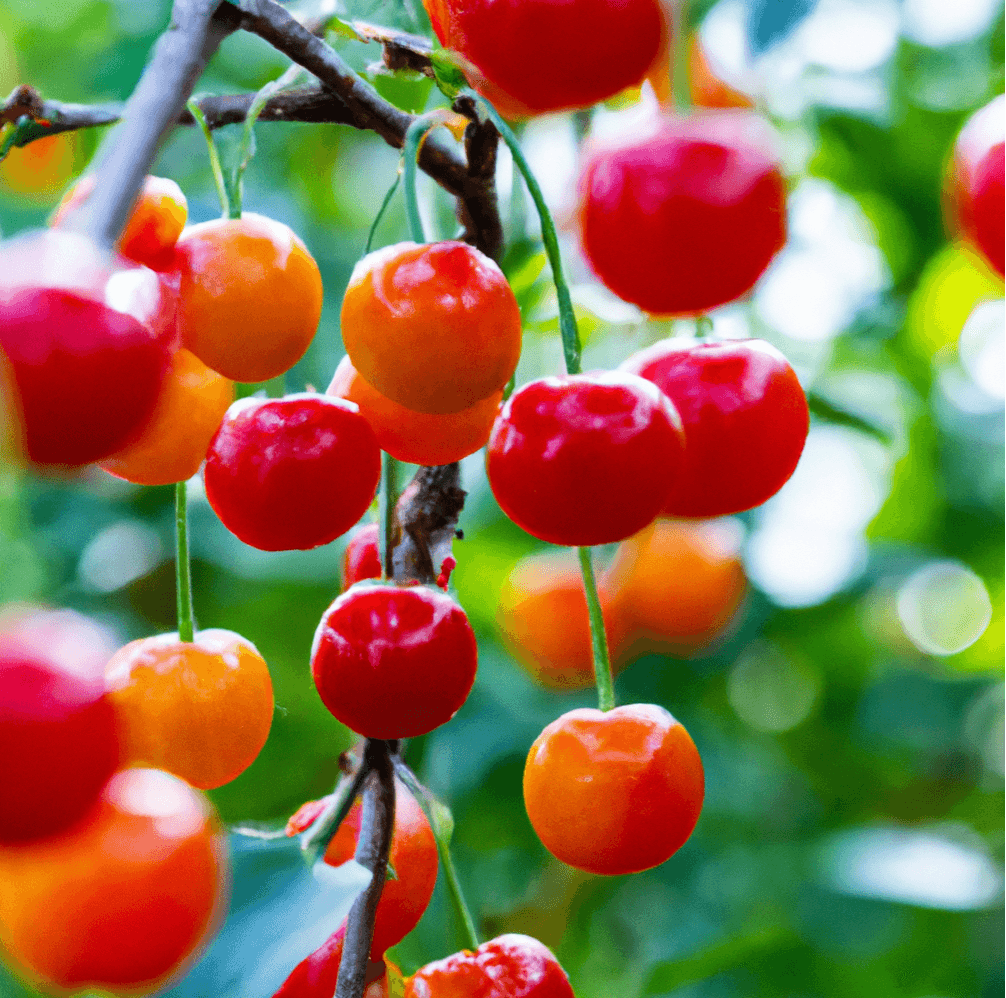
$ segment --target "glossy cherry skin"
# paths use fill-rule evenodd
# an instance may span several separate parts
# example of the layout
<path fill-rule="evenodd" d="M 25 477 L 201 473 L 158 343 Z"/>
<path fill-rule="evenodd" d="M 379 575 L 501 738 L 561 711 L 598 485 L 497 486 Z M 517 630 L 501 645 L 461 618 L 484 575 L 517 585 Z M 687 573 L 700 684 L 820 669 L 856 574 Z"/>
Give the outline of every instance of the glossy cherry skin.
<path fill-rule="evenodd" d="M 23 435 L 24 453 L 35 464 L 78 466 L 106 457 L 138 437 L 150 418 L 170 361 L 169 338 L 173 328 L 173 305 L 154 272 L 104 255 L 88 240 L 76 234 L 52 231 L 14 239 L 0 249 L 0 348 L 6 356 Z"/>
<path fill-rule="evenodd" d="M 528 936 L 514 933 L 497 937 L 482 944 L 474 951 L 465 950 L 420 968 L 412 977 L 406 980 L 405 998 L 575 998 L 567 976 L 553 954 L 539 941 Z"/>
<path fill-rule="evenodd" d="M 298 964 L 272 998 L 334 998 L 344 944 L 346 928 L 344 923 L 313 953 Z M 365 980 L 365 987 L 362 998 L 398 998 L 402 991 L 392 992 L 389 985 L 389 975 L 401 980 L 401 971 L 391 962 L 369 960 Z"/>
<path fill-rule="evenodd" d="M 699 818 L 704 794 L 704 778 L 701 759 L 687 731 L 664 708 L 650 704 L 634 704 L 603 712 L 589 707 L 569 711 L 547 726 L 531 746 L 524 772 L 524 798 L 529 819 L 546 848 L 563 863 L 591 873 L 614 875 L 643 871 L 664 862 L 686 842 Z"/>
<path fill-rule="evenodd" d="M 303 356 L 315 335 L 320 317 L 323 291 L 319 268 L 302 241 L 287 225 L 253 213 L 244 213 L 240 219 L 216 219 L 187 228 L 178 241 L 173 264 L 180 274 L 179 328 L 182 344 L 209 366 L 231 380 L 242 382 L 261 382 L 282 374 Z"/>
<path fill-rule="evenodd" d="M 570 550 L 528 556 L 514 566 L 501 593 L 496 619 L 505 642 L 515 660 L 534 678 L 545 686 L 556 689 L 581 689 L 594 685 L 593 658 L 588 612 L 581 569 L 576 554 Z M 604 579 L 600 578 L 598 587 L 610 657 L 616 672 L 623 664 L 627 638 L 627 614 Z"/>
<path fill-rule="evenodd" d="M 353 526 L 366 512 L 376 493 L 380 475 L 380 452 L 372 430 L 352 403 L 308 393 L 277 399 L 245 398 L 231 405 L 207 452 L 204 477 L 207 498 L 224 525 L 244 542 L 262 550 L 308 549 L 330 542 Z"/>
<path fill-rule="evenodd" d="M 657 54 L 666 31 L 661 6 L 656 0 L 573 0 L 561 4 L 551 0 L 423 0 L 440 43 L 464 56 L 474 67 L 467 75 L 472 85 L 492 101 L 503 115 L 512 118 L 589 106 L 641 81 Z"/>
<path fill-rule="evenodd" d="M 118 251 L 125 257 L 158 270 L 170 266 L 172 261 L 171 252 L 184 228 L 187 217 L 187 200 L 176 182 L 170 179 L 148 175 L 124 230 L 118 241 Z M 66 192 L 49 223 L 55 227 L 61 225 L 69 215 L 87 199 L 94 187 L 94 176 L 85 176 L 78 181 Z"/>
<path fill-rule="evenodd" d="M 448 241 L 422 245 L 405 241 L 371 253 L 356 264 L 346 291 L 341 314 L 341 332 L 348 356 L 359 375 L 386 399 L 415 412 L 440 415 L 461 412 L 501 391 L 514 373 L 521 349 L 521 320 L 516 298 L 497 264 L 478 250 L 462 242 Z"/>
<path fill-rule="evenodd" d="M 628 358 L 620 367 L 654 382 L 675 404 L 684 425 L 686 442 L 684 467 L 664 506 L 665 516 L 706 517 L 736 513 L 761 504 L 777 492 L 796 469 L 809 429 L 809 412 L 805 394 L 792 367 L 778 350 L 762 340 L 703 342 L 685 338 L 664 340 Z"/>
<path fill-rule="evenodd" d="M 112 704 L 105 695 L 99 666 L 88 662 L 88 648 L 83 649 L 83 668 L 15 636 L 2 636 L 0 644 L 0 845 L 24 842 L 59 833 L 81 819 L 93 805 L 120 761 L 119 726 Z"/>
<path fill-rule="evenodd" d="M 225 848 L 212 810 L 203 796 L 180 780 L 156 770 L 130 769 L 117 772 L 81 824 L 56 837 L 0 851 L 0 943 L 22 971 L 46 990 L 137 995 L 155 992 L 192 960 L 213 929 L 226 904 L 228 873 Z"/>
<path fill-rule="evenodd" d="M 391 401 L 368 384 L 355 369 L 348 355 L 340 362 L 326 393 L 355 402 L 375 432 L 380 448 L 400 461 L 426 466 L 449 464 L 475 452 L 485 445 L 502 400 L 502 389 L 461 412 L 440 415 L 417 412 Z"/>
<path fill-rule="evenodd" d="M 211 441 L 234 398 L 234 384 L 205 365 L 188 350 L 180 349 L 174 352 L 149 422 L 138 439 L 102 462 L 103 469 L 119 478 L 143 485 L 163 485 L 187 480 L 197 473 Z"/>
<path fill-rule="evenodd" d="M 214 629 L 197 632 L 192 643 L 180 641 L 177 632 L 133 641 L 119 650 L 106 664 L 105 683 L 121 724 L 125 761 L 129 765 L 145 765 L 168 771 L 199 789 L 213 789 L 233 780 L 255 760 L 266 741 L 272 722 L 274 706 L 271 678 L 266 664 L 252 643 L 230 631 Z"/>
<path fill-rule="evenodd" d="M 1000 95 L 970 118 L 959 135 L 953 152 L 948 179 L 946 205 L 950 226 L 960 232 L 985 258 L 1002 278 L 1004 274 L 1004 170 L 1006 166 L 1006 144 L 1003 121 L 1006 114 L 1006 97 Z"/>
<path fill-rule="evenodd" d="M 679 417 L 668 399 L 642 378 L 620 372 L 598 372 L 581 375 L 544 378 L 525 385 L 508 399 L 495 423 L 487 448 L 487 472 L 491 488 L 501 508 L 518 526 L 539 539 L 556 544 L 586 546 L 609 543 L 629 537 L 656 517 L 680 473 L 684 444 Z"/>
<path fill-rule="evenodd" d="M 389 859 L 398 879 L 386 881 L 377 909 L 370 958 L 374 962 L 380 961 L 387 949 L 401 941 L 418 923 L 431 899 L 438 872 L 438 856 L 435 838 L 423 811 L 406 786 L 396 779 L 395 788 L 395 815 Z M 325 862 L 338 867 L 354 857 L 362 816 L 362 802 L 358 797 L 326 849 Z M 310 969 L 318 976 L 324 973 L 324 965 L 330 961 L 333 941 L 331 936 L 327 943 L 301 963 L 305 973 Z M 324 802 L 308 802 L 290 820 L 286 832 L 293 834 L 309 826 L 318 815 L 313 806 Z M 329 969 L 334 983 L 338 968 L 338 962 Z M 337 933 L 343 933 L 344 925 Z"/>
<path fill-rule="evenodd" d="M 721 111 L 663 120 L 652 134 L 595 146 L 587 157 L 579 183 L 581 241 L 587 258 L 598 278 L 619 297 L 653 314 L 689 315 L 701 313 L 739 298 L 751 289 L 786 240 L 785 183 L 761 120 L 746 111 Z"/>
<path fill-rule="evenodd" d="M 357 582 L 367 579 L 378 579 L 382 574 L 378 543 L 379 526 L 375 523 L 365 525 L 355 532 L 346 545 L 343 560 L 343 590 L 345 591 Z"/>
<path fill-rule="evenodd" d="M 447 595 L 422 586 L 400 587 L 364 583 L 338 597 L 322 617 L 314 638 L 311 659 L 313 679 L 324 704 L 343 725 L 366 737 L 388 739 L 414 737 L 430 731 L 451 719 L 467 698 L 475 679 L 477 660 L 476 640 L 463 610 Z"/>

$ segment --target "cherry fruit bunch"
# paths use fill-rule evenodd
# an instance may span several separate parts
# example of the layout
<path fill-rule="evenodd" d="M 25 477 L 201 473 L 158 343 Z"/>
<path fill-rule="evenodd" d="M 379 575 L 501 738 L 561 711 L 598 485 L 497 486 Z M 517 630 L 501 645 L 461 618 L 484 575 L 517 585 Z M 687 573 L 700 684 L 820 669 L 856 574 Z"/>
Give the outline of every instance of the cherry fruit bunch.
<path fill-rule="evenodd" d="M 597 681 L 600 708 L 570 710 L 548 725 L 530 747 L 523 778 L 526 811 L 543 844 L 557 859 L 589 873 L 621 876 L 666 862 L 689 838 L 703 805 L 704 773 L 697 748 L 685 728 L 660 704 L 615 705 L 610 662 L 647 627 L 647 602 L 665 581 L 649 555 L 658 548 L 693 543 L 707 520 L 751 509 L 778 492 L 796 468 L 810 425 L 806 397 L 786 357 L 765 341 L 674 337 L 631 355 L 615 370 L 581 371 L 578 335 L 551 220 L 529 172 L 556 285 L 566 371 L 514 386 L 521 347 L 521 309 L 498 264 L 465 241 L 427 241 L 413 209 L 413 239 L 366 254 L 352 274 L 340 312 L 345 355 L 326 391 L 235 399 L 235 384 L 276 380 L 304 355 L 319 324 L 322 296 L 320 271 L 302 241 L 285 226 L 250 212 L 185 228 L 186 200 L 174 182 L 149 176 L 114 254 L 106 254 L 72 228 L 75 213 L 92 193 L 85 179 L 69 193 L 48 232 L 12 241 L 0 250 L 0 377 L 16 421 L 15 446 L 37 468 L 100 467 L 139 485 L 179 483 L 179 632 L 135 641 L 111 655 L 89 653 L 77 619 L 42 613 L 7 622 L 0 645 L 0 941 L 12 960 L 37 984 L 60 993 L 95 987 L 115 993 L 150 993 L 181 972 L 217 924 L 226 895 L 227 863 L 217 823 L 200 791 L 226 784 L 252 763 L 268 736 L 274 704 L 268 669 L 251 642 L 227 630 L 194 631 L 185 549 L 184 482 L 202 469 L 207 499 L 225 526 L 245 543 L 266 551 L 311 549 L 340 537 L 365 518 L 381 488 L 381 523 L 362 527 L 347 545 L 345 587 L 318 623 L 309 664 L 318 695 L 335 718 L 371 743 L 386 743 L 397 773 L 388 859 L 394 871 L 372 913 L 367 998 L 570 998 L 573 989 L 554 956 L 533 938 L 507 934 L 401 976 L 384 955 L 416 925 L 430 899 L 441 859 L 450 864 L 432 800 L 401 760 L 401 743 L 448 722 L 467 699 L 476 677 L 478 646 L 464 611 L 448 590 L 453 554 L 405 514 L 433 473 L 395 499 L 395 461 L 441 471 L 485 446 L 488 483 L 503 513 L 539 541 L 576 549 L 583 581 L 566 585 L 577 613 L 587 612 L 590 654 L 539 640 L 541 609 L 523 599 L 535 585 L 517 580 L 510 637 L 547 682 L 565 688 Z M 626 141 L 587 143 L 579 184 L 579 229 L 584 256 L 602 284 L 651 315 L 695 317 L 748 293 L 785 242 L 785 181 L 765 123 L 748 109 L 662 116 Z M 494 3 L 427 0 L 433 28 L 469 78 L 471 104 L 493 120 L 525 170 L 517 141 L 486 96 L 510 117 L 588 106 L 638 82 L 668 57 L 669 31 L 659 0 Z M 348 796 L 306 803 L 290 820 L 286 832 L 314 838 L 324 822 L 324 862 L 336 866 L 359 854 L 368 819 L 354 783 Z M 345 924 L 292 971 L 276 998 L 332 996 L 351 926 Z M 988 197 L 957 192 L 958 211 L 980 246 L 992 238 L 980 224 Z M 722 626 L 738 590 L 736 560 L 723 558 L 730 595 L 699 632 Z M 590 548 L 623 545 L 598 594 Z M 551 593 L 568 568 L 538 562 Z M 992 175 L 969 151 L 969 177 Z M 451 536 L 459 505 L 433 531 Z"/>

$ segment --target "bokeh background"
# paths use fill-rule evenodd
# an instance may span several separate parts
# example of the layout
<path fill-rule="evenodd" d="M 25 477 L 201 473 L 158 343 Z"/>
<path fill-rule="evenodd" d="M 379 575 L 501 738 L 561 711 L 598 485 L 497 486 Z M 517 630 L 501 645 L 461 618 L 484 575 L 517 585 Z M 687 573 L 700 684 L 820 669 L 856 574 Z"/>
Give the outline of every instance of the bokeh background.
<path fill-rule="evenodd" d="M 581 998 L 669 994 L 691 998 L 765 995 L 936 998 L 1003 993 L 1003 283 L 946 234 L 940 194 L 952 141 L 967 116 L 1003 90 L 1003 8 L 995 0 L 725 0 L 695 3 L 692 14 L 712 70 L 756 100 L 779 129 L 790 183 L 790 241 L 749 299 L 713 313 L 718 336 L 762 335 L 789 356 L 804 384 L 823 400 L 795 478 L 765 506 L 739 518 L 749 588 L 738 620 L 714 646 L 688 659 L 648 654 L 618 676 L 618 700 L 662 703 L 688 727 L 702 753 L 708 780 L 706 807 L 692 840 L 663 867 L 615 880 L 576 873 L 548 857 L 525 817 L 519 786 L 526 749 L 545 724 L 594 695 L 545 692 L 517 666 L 499 641 L 496 605 L 512 565 L 543 546 L 504 519 L 488 490 L 479 454 L 463 462 L 465 540 L 455 545 L 457 593 L 480 637 L 480 669 L 474 692 L 454 721 L 408 746 L 412 767 L 455 811 L 455 861 L 483 934 L 528 931 L 554 948 Z M 342 541 L 308 553 L 265 554 L 242 545 L 219 524 L 194 481 L 191 486 L 195 609 L 200 626 L 232 628 L 254 641 L 272 667 L 278 705 L 270 741 L 251 769 L 212 796 L 226 823 L 276 827 L 303 801 L 332 789 L 338 754 L 354 740 L 320 705 L 306 663 L 317 619 L 339 590 Z M 95 470 L 67 479 L 44 479 L 0 467 L 0 598 L 76 608 L 98 619 L 123 641 L 174 628 L 172 490 L 131 486 Z M 286 377 L 289 390 L 326 386 L 342 353 L 337 320 L 342 292 L 399 160 L 379 138 L 341 126 L 259 124 L 257 156 L 246 177 L 245 207 L 291 224 L 319 260 L 327 291 L 321 327 L 309 355 Z M 171 6 L 167 1 L 5 0 L 0 10 L 0 96 L 22 81 L 67 102 L 122 100 L 130 93 Z M 579 138 L 620 127 L 651 98 L 644 92 L 586 114 L 546 117 L 523 127 L 523 142 L 559 222 L 586 345 L 585 367 L 615 365 L 634 349 L 674 330 L 611 297 L 590 276 L 575 246 L 574 197 Z M 271 952 L 257 925 L 282 933 L 298 916 L 282 895 L 290 853 L 236 836 L 235 922 L 177 995 L 260 998 L 252 983 Z M 504 265 L 522 301 L 526 333 L 518 383 L 561 366 L 556 314 L 533 213 L 501 150 L 498 188 L 508 238 Z M 83 132 L 16 151 L 0 168 L 0 226 L 5 237 L 42 223 L 71 177 L 85 170 L 101 135 Z M 215 94 L 257 89 L 287 67 L 265 43 L 241 33 L 227 40 L 196 90 Z M 154 170 L 181 183 L 194 222 L 220 215 L 202 137 L 178 129 Z M 407 972 L 460 946 L 441 887 L 428 913 L 394 955 Z M 427 33 L 420 2 L 357 0 L 342 14 Z M 444 102 L 427 80 L 375 76 L 384 94 L 410 111 Z M 449 200 L 424 178 L 419 190 L 428 222 L 445 237 L 457 229 Z M 400 195 L 379 227 L 376 245 L 406 238 Z M 360 69 L 380 59 L 378 48 L 338 43 Z M 0 971 L 0 996 L 31 994 Z M 217 134 L 227 156 L 234 127 Z"/>

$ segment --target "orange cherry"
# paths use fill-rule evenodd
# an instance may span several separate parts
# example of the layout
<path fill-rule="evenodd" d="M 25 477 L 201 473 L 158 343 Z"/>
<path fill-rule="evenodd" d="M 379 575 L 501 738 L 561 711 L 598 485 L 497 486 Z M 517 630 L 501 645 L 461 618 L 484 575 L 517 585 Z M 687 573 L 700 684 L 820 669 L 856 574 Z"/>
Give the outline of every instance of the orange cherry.
<path fill-rule="evenodd" d="M 188 350 L 180 349 L 173 354 L 152 418 L 138 440 L 104 461 L 101 466 L 115 476 L 142 485 L 162 485 L 188 480 L 196 473 L 205 457 L 211 441 L 234 397 L 234 384 L 208 367 Z"/>
<path fill-rule="evenodd" d="M 180 274 L 178 322 L 181 342 L 209 367 L 235 382 L 262 382 L 284 373 L 304 355 L 314 336 L 320 319 L 323 289 L 319 268 L 300 238 L 286 225 L 253 213 L 244 213 L 240 219 L 217 219 L 187 228 L 177 243 L 174 263 Z"/>
<path fill-rule="evenodd" d="M 127 258 L 159 270 L 171 265 L 171 252 L 183 230 L 187 219 L 187 200 L 175 180 L 148 175 L 118 244 L 119 253 Z M 94 188 L 94 177 L 89 175 L 78 180 L 64 195 L 50 221 L 51 226 L 58 227 L 64 219 L 88 197 Z"/>
<path fill-rule="evenodd" d="M 578 558 L 571 550 L 526 557 L 514 566 L 501 594 L 496 620 L 511 654 L 533 677 L 546 686 L 557 689 L 581 689 L 594 684 L 592 648 L 586 599 Z M 613 599 L 602 578 L 599 582 L 599 593 L 612 665 L 617 670 L 622 663 L 626 636 L 626 619 L 620 603 Z"/>
<path fill-rule="evenodd" d="M 524 798 L 529 820 L 546 848 L 560 861 L 587 872 L 611 875 L 638 872 L 663 863 L 686 842 L 697 821 L 705 794 L 702 762 L 688 731 L 663 708 L 653 704 L 634 704 L 603 712 L 589 707 L 570 711 L 546 727 L 531 747 L 524 771 Z"/>
<path fill-rule="evenodd" d="M 70 131 L 42 137 L 22 147 L 12 147 L 0 165 L 0 190 L 6 190 L 38 201 L 51 203 L 59 189 L 68 181 L 72 173 L 74 164 L 75 136 Z"/>
<path fill-rule="evenodd" d="M 171 775 L 156 770 L 130 769 L 114 774 L 91 812 L 69 831 L 34 843 L 0 850 L 0 942 L 10 959 L 38 986 L 57 993 L 91 991 L 133 996 L 155 992 L 193 960 L 225 908 L 228 878 L 225 846 L 210 805 L 202 795 Z"/>
<path fill-rule="evenodd" d="M 106 688 L 119 717 L 126 761 L 130 764 L 152 765 L 180 776 L 196 788 L 212 789 L 233 780 L 253 762 L 268 738 L 274 709 L 271 679 L 265 662 L 252 644 L 232 631 L 212 629 L 197 632 L 192 643 L 180 641 L 177 632 L 134 641 L 121 648 L 108 662 L 105 672 Z"/>
<path fill-rule="evenodd" d="M 459 412 L 439 415 L 413 411 L 387 398 L 371 386 L 360 376 L 347 355 L 338 366 L 326 393 L 355 402 L 374 431 L 381 449 L 401 461 L 426 466 L 449 464 L 479 450 L 487 441 L 502 400 L 502 389 Z"/>
<path fill-rule="evenodd" d="M 696 651 L 712 642 L 730 623 L 742 601 L 747 584 L 739 553 L 742 531 L 735 521 L 685 521 L 659 520 L 619 545 L 611 566 L 604 577 L 613 602 L 631 631 L 634 651 L 648 650 L 684 654 Z"/>
<path fill-rule="evenodd" d="M 461 412 L 501 392 L 515 370 L 521 347 L 521 318 L 516 298 L 498 264 L 473 247 L 455 240 L 429 244 L 401 243 L 370 253 L 356 264 L 346 291 L 341 314 L 342 339 L 353 365 L 365 381 L 388 399 L 412 411 L 440 415 Z"/>

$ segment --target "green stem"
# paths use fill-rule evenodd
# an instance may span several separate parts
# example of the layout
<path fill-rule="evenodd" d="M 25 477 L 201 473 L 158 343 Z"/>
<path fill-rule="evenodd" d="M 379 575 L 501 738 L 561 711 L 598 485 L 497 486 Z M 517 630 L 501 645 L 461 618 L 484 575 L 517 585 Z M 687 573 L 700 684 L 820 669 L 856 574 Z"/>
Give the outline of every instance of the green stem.
<path fill-rule="evenodd" d="M 474 921 L 464 898 L 450 852 L 449 845 L 454 829 L 453 817 L 449 809 L 432 795 L 418 780 L 414 773 L 397 755 L 394 759 L 396 774 L 408 788 L 427 817 L 434 835 L 450 898 L 463 930 L 466 949 L 475 950 L 480 944 Z"/>
<path fill-rule="evenodd" d="M 672 94 L 675 108 L 680 113 L 686 113 L 692 109 L 692 103 L 689 64 L 690 33 L 689 28 L 689 0 L 679 0 L 672 15 L 673 25 L 671 74 Z"/>
<path fill-rule="evenodd" d="M 382 452 L 382 472 L 379 499 L 379 555 L 385 578 L 393 578 L 393 540 L 395 517 L 395 509 L 398 497 L 398 480 L 399 462 L 387 452 Z"/>
<path fill-rule="evenodd" d="M 416 119 L 409 127 L 406 133 L 403 145 L 404 183 L 404 193 L 406 213 L 411 237 L 414 242 L 422 244 L 428 242 L 419 211 L 416 189 L 417 169 L 417 161 L 420 144 L 424 136 L 440 122 L 440 118 L 429 115 L 425 115 Z"/>
<path fill-rule="evenodd" d="M 194 641 L 194 621 L 192 603 L 191 573 L 187 521 L 187 482 L 177 482 L 175 487 L 176 507 L 176 590 L 178 631 L 180 642 L 190 642 Z"/>
<path fill-rule="evenodd" d="M 598 595 L 589 547 L 579 547 L 578 552 L 582 572 L 589 615 L 595 677 L 598 692 L 599 710 L 606 711 L 615 708 L 615 699 L 613 681 L 603 615 Z"/>
<path fill-rule="evenodd" d="M 355 773 L 341 778 L 319 816 L 301 836 L 301 849 L 305 860 L 311 867 L 326 852 L 329 843 L 340 827 L 360 792 L 369 770 L 362 760 Z"/>
<path fill-rule="evenodd" d="M 187 108 L 199 126 L 207 143 L 211 169 L 221 206 L 223 218 L 232 218 L 232 208 L 227 184 L 224 176 L 215 142 L 205 117 L 194 97 L 187 102 Z"/>
<path fill-rule="evenodd" d="M 380 208 L 374 219 L 369 231 L 364 252 L 365 255 L 370 253 L 377 228 L 381 220 L 388 208 L 402 178 L 402 171 L 400 167 L 392 184 L 389 188 Z"/>
<path fill-rule="evenodd" d="M 714 323 L 710 316 L 702 314 L 695 317 L 695 337 L 698 339 L 704 339 L 712 336 L 714 328 Z"/>
<path fill-rule="evenodd" d="M 540 218 L 543 244 L 550 264 L 558 300 L 559 320 L 566 369 L 568 374 L 578 374 L 581 370 L 581 345 L 569 288 L 563 273 L 556 230 L 539 185 L 531 170 L 514 133 L 492 105 L 482 96 L 467 88 L 460 92 L 471 98 L 493 122 L 511 152 L 515 164 L 523 176 L 529 192 L 536 206 Z"/>

